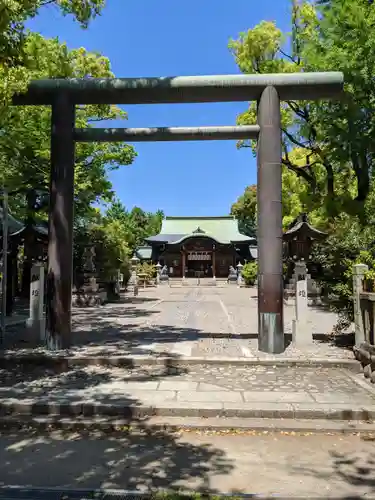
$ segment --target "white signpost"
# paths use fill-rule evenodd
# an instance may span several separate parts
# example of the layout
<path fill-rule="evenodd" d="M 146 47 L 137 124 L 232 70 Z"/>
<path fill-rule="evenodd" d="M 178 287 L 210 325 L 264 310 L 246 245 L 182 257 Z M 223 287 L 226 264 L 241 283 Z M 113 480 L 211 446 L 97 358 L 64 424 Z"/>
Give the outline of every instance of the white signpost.
<path fill-rule="evenodd" d="M 27 322 L 28 326 L 36 336 L 38 336 L 41 341 L 45 341 L 45 329 L 44 306 L 44 267 L 42 263 L 37 263 L 32 266 L 31 274 L 30 295 L 30 315 Z"/>
<path fill-rule="evenodd" d="M 292 325 L 292 340 L 294 344 L 309 344 L 313 342 L 312 332 L 307 320 L 308 314 L 308 302 L 307 279 L 307 270 L 305 262 L 298 262 L 295 267 L 296 281 L 295 319 Z"/>

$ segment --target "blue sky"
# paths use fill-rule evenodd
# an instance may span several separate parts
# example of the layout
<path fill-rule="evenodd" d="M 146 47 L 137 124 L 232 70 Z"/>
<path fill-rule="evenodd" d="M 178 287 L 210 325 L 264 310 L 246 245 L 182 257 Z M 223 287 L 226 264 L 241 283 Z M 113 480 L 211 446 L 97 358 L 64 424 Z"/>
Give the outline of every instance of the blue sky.
<path fill-rule="evenodd" d="M 227 46 L 228 41 L 263 20 L 274 20 L 282 30 L 289 30 L 290 0 L 238 0 L 231 2 L 220 0 L 213 1 L 191 0 L 184 2 L 173 0 L 108 0 L 102 16 L 93 21 L 88 30 L 83 30 L 70 18 L 62 18 L 55 7 L 46 7 L 39 16 L 28 24 L 30 28 L 48 37 L 58 37 L 72 48 L 82 46 L 91 51 L 97 51 L 110 58 L 114 75 L 122 77 L 193 75 L 239 73 Z M 256 163 L 249 149 L 237 150 L 234 141 L 210 141 L 206 142 L 145 143 L 134 144 L 139 156 L 132 165 L 109 174 L 119 199 L 129 208 L 139 206 L 148 211 L 163 209 L 166 215 L 223 215 L 229 213 L 230 206 L 243 191 L 245 186 L 256 182 Z M 246 108 L 246 103 L 214 103 L 204 104 L 129 106 L 125 108 L 129 116 L 126 127 L 160 126 L 235 125 L 236 116 Z M 125 126 L 114 122 L 112 126 Z"/>

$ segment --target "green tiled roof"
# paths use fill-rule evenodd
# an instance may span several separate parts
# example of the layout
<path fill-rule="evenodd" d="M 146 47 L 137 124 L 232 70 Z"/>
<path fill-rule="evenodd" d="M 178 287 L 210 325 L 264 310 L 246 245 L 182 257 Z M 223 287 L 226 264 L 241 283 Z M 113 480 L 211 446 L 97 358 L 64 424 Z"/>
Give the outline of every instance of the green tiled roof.
<path fill-rule="evenodd" d="M 174 242 L 178 242 L 189 237 L 205 235 L 214 239 L 219 243 L 228 244 L 232 242 L 244 242 L 253 241 L 253 239 L 240 233 L 238 229 L 238 221 L 232 216 L 223 216 L 219 217 L 167 217 L 163 220 L 159 239 L 163 235 L 175 235 L 176 237 Z"/>

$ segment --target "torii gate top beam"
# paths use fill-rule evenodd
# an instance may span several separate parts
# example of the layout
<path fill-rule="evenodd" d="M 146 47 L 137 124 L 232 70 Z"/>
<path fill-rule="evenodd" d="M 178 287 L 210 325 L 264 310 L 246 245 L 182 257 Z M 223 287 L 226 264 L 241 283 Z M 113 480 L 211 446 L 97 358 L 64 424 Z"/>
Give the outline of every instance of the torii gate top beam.
<path fill-rule="evenodd" d="M 316 72 L 308 73 L 248 75 L 225 75 L 131 78 L 84 78 L 62 79 L 46 79 L 31 81 L 25 94 L 15 96 L 12 102 L 16 105 L 45 105 L 52 104 L 59 92 L 68 93 L 71 102 L 75 104 L 151 104 L 174 103 L 225 102 L 258 100 L 266 87 L 271 86 L 277 90 L 280 100 L 308 100 L 327 99 L 336 97 L 343 91 L 344 75 L 340 72 Z"/>

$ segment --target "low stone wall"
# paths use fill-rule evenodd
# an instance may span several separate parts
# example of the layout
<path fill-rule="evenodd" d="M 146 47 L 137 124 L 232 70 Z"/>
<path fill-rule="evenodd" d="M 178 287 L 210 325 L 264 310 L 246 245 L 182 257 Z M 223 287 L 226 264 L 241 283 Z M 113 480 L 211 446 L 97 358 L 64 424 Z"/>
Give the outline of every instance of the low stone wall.
<path fill-rule="evenodd" d="M 375 346 L 371 345 L 368 342 L 364 342 L 359 345 L 353 347 L 353 350 L 355 357 L 361 364 L 365 378 L 370 379 L 372 383 L 375 383 Z"/>

